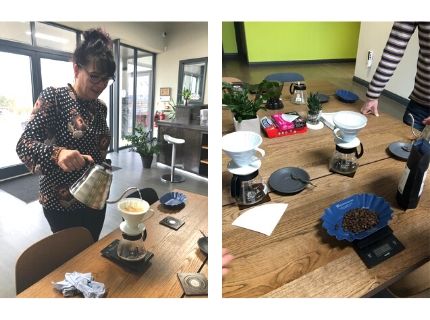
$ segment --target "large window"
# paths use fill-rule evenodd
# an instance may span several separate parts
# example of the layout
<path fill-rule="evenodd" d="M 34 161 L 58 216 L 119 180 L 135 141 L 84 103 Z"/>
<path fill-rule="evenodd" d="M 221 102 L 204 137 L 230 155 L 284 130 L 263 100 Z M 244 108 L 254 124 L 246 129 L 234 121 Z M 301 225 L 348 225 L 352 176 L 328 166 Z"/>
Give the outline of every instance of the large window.
<path fill-rule="evenodd" d="M 2 155 L 0 158 L 0 168 L 7 167 L 20 163 L 20 161 L 16 154 L 15 148 L 18 140 L 21 135 L 25 123 L 31 112 L 33 104 L 31 76 L 31 61 L 29 56 L 10 53 L 0 52 L 0 70 L 2 70 L 0 74 L 0 148 Z"/>
<path fill-rule="evenodd" d="M 138 50 L 137 67 L 137 80 L 136 95 L 137 99 L 136 104 L 136 126 L 143 126 L 147 128 L 151 126 L 151 106 L 150 102 L 152 101 L 152 79 L 153 59 L 153 55 Z"/>
<path fill-rule="evenodd" d="M 68 82 L 73 83 L 73 69 L 71 61 L 71 51 L 76 47 L 77 31 L 37 22 L 0 22 L 0 28 L 0 132 L 0 149 L 2 153 L 0 160 L 0 180 L 26 173 L 27 170 L 16 154 L 16 144 L 30 116 L 35 101 L 44 87 L 52 86 L 56 87 L 65 86 Z"/>
<path fill-rule="evenodd" d="M 120 104 L 119 133 L 120 131 L 119 147 L 123 147 L 129 143 L 125 140 L 125 136 L 131 134 L 133 131 L 133 111 L 134 89 L 134 49 L 122 46 L 121 45 L 120 64 L 120 86 L 121 90 L 120 99 Z"/>
<path fill-rule="evenodd" d="M 153 87 L 153 66 L 154 54 L 124 45 L 120 45 L 120 86 L 121 90 L 120 95 L 119 130 L 119 148 L 126 146 L 129 142 L 125 140 L 125 136 L 133 133 L 135 127 L 140 126 L 150 129 L 152 125 Z"/>

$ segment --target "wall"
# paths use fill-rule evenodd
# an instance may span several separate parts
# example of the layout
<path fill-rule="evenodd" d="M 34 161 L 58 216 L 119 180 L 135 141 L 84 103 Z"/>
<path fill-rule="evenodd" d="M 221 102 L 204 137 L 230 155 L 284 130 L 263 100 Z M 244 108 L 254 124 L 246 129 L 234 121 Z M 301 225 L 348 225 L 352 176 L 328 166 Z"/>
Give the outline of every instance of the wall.
<path fill-rule="evenodd" d="M 238 52 L 235 33 L 234 22 L 222 22 L 222 36 L 223 50 L 225 54 L 237 54 Z"/>
<path fill-rule="evenodd" d="M 71 27 L 80 30 L 84 30 L 96 27 L 101 27 L 108 32 L 112 39 L 121 39 L 122 43 L 133 46 L 156 53 L 162 52 L 165 44 L 165 39 L 161 36 L 167 27 L 168 23 L 162 22 L 81 22 L 58 22 L 59 24 Z"/>
<path fill-rule="evenodd" d="M 166 51 L 157 55 L 157 71 L 155 93 L 155 103 L 156 109 L 163 109 L 165 104 L 159 100 L 160 87 L 168 87 L 172 88 L 171 93 L 172 98 L 176 101 L 179 66 L 179 60 L 193 59 L 194 58 L 208 57 L 208 26 L 207 22 L 176 22 L 167 24 Z M 204 103 L 208 104 L 208 83 L 209 73 L 207 72 L 206 77 Z M 211 62 L 209 58 L 208 64 Z"/>
<path fill-rule="evenodd" d="M 370 82 L 379 62 L 393 24 L 392 22 L 362 22 L 361 24 L 354 76 L 364 80 Z M 409 43 L 404 56 L 398 66 L 394 74 L 391 78 L 386 87 L 387 90 L 404 98 L 408 98 L 413 89 L 419 46 L 417 32 L 415 32 Z M 373 65 L 368 69 L 366 65 L 367 61 L 367 54 L 368 50 L 374 50 L 374 58 Z"/>
<path fill-rule="evenodd" d="M 171 97 L 176 101 L 177 88 L 179 65 L 179 60 L 183 60 L 195 58 L 208 57 L 208 26 L 207 22 L 59 22 L 60 24 L 77 29 L 82 30 L 99 26 L 106 29 L 112 39 L 120 38 L 122 43 L 130 45 L 153 52 L 157 53 L 156 60 L 155 89 L 155 109 L 164 109 L 165 103 L 160 102 L 159 94 L 161 87 L 171 87 Z M 208 78 L 209 74 L 207 73 L 206 78 L 204 103 L 208 103 Z M 161 35 L 164 31 L 168 34 L 164 37 Z"/>
<path fill-rule="evenodd" d="M 333 59 L 354 59 L 356 55 L 360 25 L 360 22 L 244 22 L 249 62 L 269 62 L 292 61 L 316 60 Z"/>

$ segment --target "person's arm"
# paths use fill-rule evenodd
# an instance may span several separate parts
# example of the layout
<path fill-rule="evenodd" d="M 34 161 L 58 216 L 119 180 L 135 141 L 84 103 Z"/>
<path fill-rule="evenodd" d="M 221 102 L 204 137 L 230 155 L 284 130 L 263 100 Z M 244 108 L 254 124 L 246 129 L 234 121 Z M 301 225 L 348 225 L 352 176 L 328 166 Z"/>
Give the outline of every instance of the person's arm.
<path fill-rule="evenodd" d="M 222 274 L 223 278 L 229 271 L 229 269 L 228 267 L 230 263 L 234 258 L 228 251 L 226 248 L 223 248 L 222 251 Z"/>
<path fill-rule="evenodd" d="M 26 166 L 32 173 L 39 172 L 43 174 L 55 169 L 59 154 L 63 148 L 46 144 L 45 141 L 49 136 L 53 135 L 56 121 L 55 88 L 50 87 L 42 91 L 33 108 L 30 120 L 26 126 L 17 144 L 16 149 L 17 155 Z"/>
<path fill-rule="evenodd" d="M 372 113 L 378 116 L 378 100 L 382 92 L 396 69 L 404 54 L 409 41 L 413 34 L 416 28 L 415 22 L 396 22 L 394 23 L 385 47 L 380 61 L 373 77 L 370 83 L 366 95 L 368 99 L 366 103 L 362 106 L 361 112 L 364 114 Z"/>

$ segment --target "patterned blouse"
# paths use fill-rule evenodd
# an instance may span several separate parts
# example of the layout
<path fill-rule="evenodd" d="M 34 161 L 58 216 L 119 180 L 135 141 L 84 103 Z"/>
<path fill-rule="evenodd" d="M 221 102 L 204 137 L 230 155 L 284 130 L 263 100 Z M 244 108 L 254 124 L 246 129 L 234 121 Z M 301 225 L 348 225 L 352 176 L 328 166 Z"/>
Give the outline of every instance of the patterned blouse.
<path fill-rule="evenodd" d="M 76 150 L 85 155 L 91 155 L 95 162 L 99 164 L 104 161 L 110 141 L 110 132 L 106 122 L 107 112 L 107 106 L 100 100 L 84 100 L 77 98 L 74 90 L 69 83 L 67 87 L 56 88 L 50 87 L 42 91 L 34 106 L 30 119 L 22 135 L 17 144 L 16 150 L 20 159 L 32 173 L 41 173 L 39 202 L 47 209 L 65 212 L 84 207 L 84 205 L 78 202 L 69 192 L 69 187 L 82 176 L 89 166 L 84 166 L 80 171 L 64 172 L 57 164 L 58 153 L 64 148 L 72 150 Z"/>

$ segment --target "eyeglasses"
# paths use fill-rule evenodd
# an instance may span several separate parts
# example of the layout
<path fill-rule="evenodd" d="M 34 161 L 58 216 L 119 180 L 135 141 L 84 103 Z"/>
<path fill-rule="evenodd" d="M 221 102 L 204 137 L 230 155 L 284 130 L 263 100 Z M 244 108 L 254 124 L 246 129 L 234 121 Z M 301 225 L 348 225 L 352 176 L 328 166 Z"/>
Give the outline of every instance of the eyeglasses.
<path fill-rule="evenodd" d="M 89 72 L 84 66 L 80 65 L 77 65 L 80 67 L 85 70 L 86 73 L 88 74 L 90 82 L 94 84 L 99 84 L 100 82 L 107 83 L 107 86 L 112 85 L 115 80 L 115 76 L 107 76 L 101 75 L 97 73 L 93 72 Z"/>

